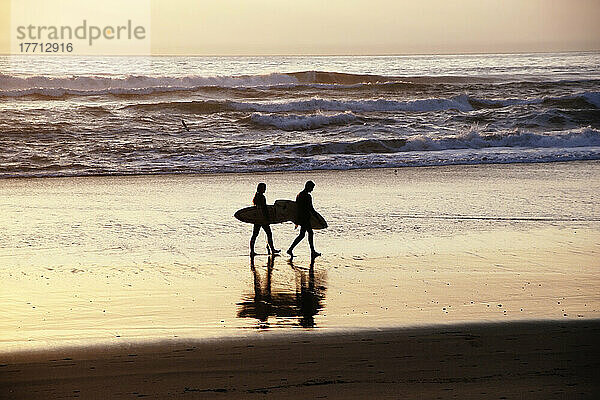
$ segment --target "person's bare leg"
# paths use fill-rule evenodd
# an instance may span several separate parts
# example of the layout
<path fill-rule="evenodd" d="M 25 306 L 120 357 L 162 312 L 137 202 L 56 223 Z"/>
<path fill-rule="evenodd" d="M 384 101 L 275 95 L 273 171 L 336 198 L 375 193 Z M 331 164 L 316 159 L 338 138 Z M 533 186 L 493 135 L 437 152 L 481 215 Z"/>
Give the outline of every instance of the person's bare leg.
<path fill-rule="evenodd" d="M 311 257 L 314 258 L 320 256 L 321 254 L 316 251 L 314 247 L 313 236 L 313 232 L 312 228 L 308 228 L 310 229 L 307 229 L 308 235 L 308 240 L 311 252 Z"/>
<path fill-rule="evenodd" d="M 287 251 L 288 254 L 292 257 L 293 257 L 293 250 L 300 241 L 304 238 L 306 230 L 304 227 L 301 227 L 299 235 L 296 238 L 292 244 Z"/>
<path fill-rule="evenodd" d="M 257 238 L 260 231 L 260 225 L 256 224 L 255 223 L 253 230 L 252 236 L 250 240 L 250 256 L 254 256 L 256 254 L 254 250 L 255 243 L 256 239 Z"/>
<path fill-rule="evenodd" d="M 267 236 L 268 245 L 272 254 L 274 255 L 278 253 L 282 250 L 275 249 L 273 242 L 272 233 L 272 232 L 269 225 L 264 225 L 263 228 Z"/>

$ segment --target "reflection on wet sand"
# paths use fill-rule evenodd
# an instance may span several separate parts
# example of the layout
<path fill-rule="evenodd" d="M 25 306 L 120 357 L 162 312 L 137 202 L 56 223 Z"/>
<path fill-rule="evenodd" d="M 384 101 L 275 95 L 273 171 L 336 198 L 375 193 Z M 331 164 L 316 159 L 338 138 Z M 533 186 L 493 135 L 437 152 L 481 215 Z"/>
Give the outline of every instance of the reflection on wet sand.
<path fill-rule="evenodd" d="M 266 271 L 261 279 L 261 268 L 255 267 L 254 258 L 251 258 L 250 267 L 253 276 L 254 290 L 253 294 L 244 295 L 238 306 L 237 318 L 255 318 L 258 322 L 257 329 L 271 327 L 269 317 L 275 317 L 275 321 L 270 321 L 274 326 L 285 325 L 296 325 L 309 328 L 315 327 L 314 317 L 323 307 L 323 301 L 326 289 L 324 277 L 319 273 L 315 279 L 314 258 L 308 269 L 295 265 L 291 260 L 287 262 L 294 272 L 295 278 L 295 289 L 282 287 L 272 290 L 272 283 L 275 257 L 269 257 L 266 266 Z"/>

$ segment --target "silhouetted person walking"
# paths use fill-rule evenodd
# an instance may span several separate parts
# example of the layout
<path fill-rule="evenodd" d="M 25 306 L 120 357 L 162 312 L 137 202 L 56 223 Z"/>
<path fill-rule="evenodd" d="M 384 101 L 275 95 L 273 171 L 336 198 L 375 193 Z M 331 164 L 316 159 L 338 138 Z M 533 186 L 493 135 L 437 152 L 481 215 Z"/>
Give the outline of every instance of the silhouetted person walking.
<path fill-rule="evenodd" d="M 272 234 L 268 221 L 270 221 L 270 218 L 265 197 L 264 194 L 266 190 L 266 183 L 259 183 L 257 187 L 257 191 L 255 195 L 253 200 L 253 204 L 261 210 L 267 222 L 266 224 L 254 224 L 253 234 L 250 240 L 250 256 L 255 256 L 254 247 L 257 236 L 259 235 L 260 230 L 261 226 L 265 232 L 267 236 L 268 244 L 268 248 L 272 254 L 276 254 L 281 251 L 274 248 Z"/>
<path fill-rule="evenodd" d="M 308 233 L 308 240 L 311 252 L 311 257 L 313 258 L 322 255 L 315 250 L 313 240 L 313 232 L 310 219 L 314 212 L 314 209 L 312 203 L 312 199 L 310 192 L 314 189 L 315 185 L 313 181 L 307 181 L 303 190 L 296 196 L 297 212 L 297 221 L 301 228 L 299 234 L 286 252 L 293 258 L 293 250 L 298 243 L 303 239 L 306 233 Z"/>

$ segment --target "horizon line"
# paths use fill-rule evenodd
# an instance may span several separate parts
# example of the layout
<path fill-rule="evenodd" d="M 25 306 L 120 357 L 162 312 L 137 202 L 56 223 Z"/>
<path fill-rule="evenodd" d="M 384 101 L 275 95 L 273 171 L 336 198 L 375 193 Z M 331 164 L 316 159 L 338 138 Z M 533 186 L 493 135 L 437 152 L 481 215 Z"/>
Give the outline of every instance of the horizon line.
<path fill-rule="evenodd" d="M 452 56 L 485 55 L 502 55 L 547 54 L 574 53 L 600 53 L 600 48 L 596 49 L 582 50 L 531 51 L 517 51 L 495 52 L 451 52 L 429 53 L 330 53 L 317 53 L 295 54 L 276 53 L 270 54 L 253 53 L 243 54 L 222 54 L 214 53 L 204 54 L 192 53 L 188 54 L 172 53 L 156 53 L 140 55 L 141 54 L 78 54 L 56 53 L 41 54 L 17 53 L 8 53 L 0 52 L 0 56 L 56 56 L 79 57 L 184 57 L 391 57 L 414 56 Z"/>

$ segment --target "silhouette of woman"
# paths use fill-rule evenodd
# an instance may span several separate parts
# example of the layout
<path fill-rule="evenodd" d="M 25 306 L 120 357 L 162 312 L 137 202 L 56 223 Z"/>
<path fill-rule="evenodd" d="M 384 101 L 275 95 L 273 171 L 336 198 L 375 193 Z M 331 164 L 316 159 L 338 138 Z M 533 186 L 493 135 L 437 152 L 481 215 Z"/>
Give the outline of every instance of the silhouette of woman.
<path fill-rule="evenodd" d="M 253 232 L 252 236 L 250 240 L 250 256 L 252 257 L 256 255 L 254 249 L 255 241 L 259 234 L 261 226 L 265 232 L 267 236 L 268 244 L 268 248 L 272 254 L 276 254 L 280 252 L 280 250 L 275 249 L 273 243 L 272 233 L 269 224 L 254 224 Z M 266 183 L 258 183 L 257 190 L 253 200 L 253 204 L 261 210 L 267 222 L 270 220 L 269 212 L 267 207 L 266 198 L 264 194 L 266 190 Z"/>

